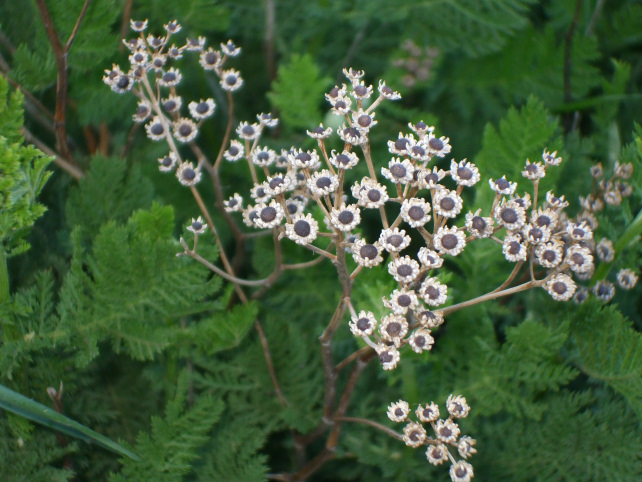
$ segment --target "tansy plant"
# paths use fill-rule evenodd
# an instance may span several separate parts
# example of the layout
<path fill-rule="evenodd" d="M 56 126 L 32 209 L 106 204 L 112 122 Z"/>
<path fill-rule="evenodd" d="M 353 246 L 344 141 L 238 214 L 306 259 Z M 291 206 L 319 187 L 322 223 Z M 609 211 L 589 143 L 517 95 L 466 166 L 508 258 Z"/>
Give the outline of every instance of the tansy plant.
<path fill-rule="evenodd" d="M 450 464 L 450 479 L 463 482 L 473 478 L 473 466 L 466 460 L 476 452 L 474 438 L 462 435 L 456 420 L 467 416 L 471 410 L 464 395 L 451 395 L 446 402 L 447 419 L 434 402 L 412 406 L 403 399 L 387 407 L 390 420 L 407 423 L 402 435 L 370 420 L 345 417 L 351 396 L 362 370 L 375 357 L 385 371 L 397 369 L 404 352 L 425 353 L 433 348 L 437 332 L 450 314 L 476 304 L 536 288 L 544 289 L 554 300 L 583 302 L 590 291 L 606 302 L 613 296 L 615 283 L 594 279 L 596 260 L 613 260 L 613 243 L 606 239 L 595 240 L 597 221 L 593 213 L 609 205 L 616 205 L 633 191 L 626 183 L 633 167 L 629 164 L 618 165 L 608 181 L 599 166 L 592 169 L 596 190 L 582 200 L 578 214 L 567 214 L 568 201 L 558 193 L 540 191 L 540 181 L 563 160 L 543 145 L 541 159 L 524 161 L 521 183 L 505 177 L 486 180 L 476 165 L 466 159 L 445 161 L 451 151 L 450 140 L 422 121 L 413 122 L 388 141 L 389 159 L 373 157 L 370 132 L 378 127 L 378 109 L 384 102 L 397 102 L 402 96 L 382 80 L 375 87 L 366 83 L 364 72 L 347 67 L 343 72 L 347 80 L 325 94 L 333 113 L 342 120 L 334 130 L 322 124 L 307 131 L 317 148 L 271 149 L 264 133 L 278 125 L 277 117 L 261 112 L 255 119 L 234 124 L 234 95 L 245 83 L 239 71 L 229 65 L 241 50 L 231 40 L 213 49 L 203 37 L 178 41 L 179 23 L 168 23 L 162 36 L 147 34 L 147 21 L 131 21 L 131 27 L 138 35 L 124 42 L 129 52 L 130 67 L 106 70 L 104 81 L 116 93 L 133 93 L 139 100 L 133 120 L 144 125 L 148 139 L 165 144 L 168 153 L 158 159 L 158 167 L 189 189 L 200 211 L 187 229 L 193 233 L 193 243 L 181 238 L 181 252 L 232 283 L 239 302 L 260 298 L 286 270 L 308 269 L 327 260 L 335 266 L 341 290 L 336 308 L 320 337 L 325 386 L 323 412 L 315 437 L 327 431 L 327 442 L 318 456 L 294 474 L 274 474 L 276 480 L 298 480 L 307 477 L 333 455 L 344 421 L 368 423 L 415 448 L 424 446 L 427 460 L 433 465 Z M 495 246 L 514 267 L 502 284 L 481 296 L 452 303 L 444 275 L 452 258 L 458 256 L 473 242 Z M 218 112 L 215 99 L 187 99 L 181 91 L 180 60 L 195 55 L 201 67 L 218 82 L 227 97 L 228 123 L 216 158 L 210 160 L 198 144 L 204 121 Z M 272 236 L 275 264 L 269 277 L 253 280 L 241 278 L 220 236 L 227 229 L 239 245 L 256 236 Z M 380 294 L 382 300 L 372 305 L 353 301 L 353 290 L 363 272 L 384 263 L 397 288 Z M 247 193 L 225 185 L 221 177 L 225 163 L 245 163 L 253 186 Z M 339 363 L 335 363 L 334 333 L 349 328 L 361 346 Z M 255 324 L 277 396 L 283 407 L 289 406 L 272 365 L 268 341 L 258 320 Z M 209 228 L 219 249 L 220 265 L 212 263 L 197 250 L 199 237 Z M 465 209 L 466 188 L 492 189 L 492 201 L 474 210 Z M 293 243 L 314 254 L 314 259 L 302 262 L 285 261 L 282 243 Z M 617 284 L 630 290 L 638 280 L 635 271 L 624 269 L 617 274 Z M 198 191 L 202 183 L 211 182 L 217 202 L 209 206 Z M 365 220 L 371 224 L 373 217 L 379 223 L 378 236 L 361 235 Z M 337 381 L 341 370 L 353 366 L 341 393 Z M 224 223 L 215 225 L 213 211 Z"/>

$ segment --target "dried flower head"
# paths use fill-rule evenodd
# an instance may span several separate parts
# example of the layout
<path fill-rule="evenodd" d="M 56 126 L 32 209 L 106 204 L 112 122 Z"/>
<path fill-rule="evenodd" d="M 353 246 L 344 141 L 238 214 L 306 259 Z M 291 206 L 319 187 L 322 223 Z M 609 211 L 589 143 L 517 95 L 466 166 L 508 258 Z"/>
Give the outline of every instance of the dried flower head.
<path fill-rule="evenodd" d="M 357 316 L 353 316 L 349 324 L 350 329 L 353 335 L 358 336 L 370 336 L 374 331 L 377 325 L 377 321 L 372 312 L 362 310 Z"/>
<path fill-rule="evenodd" d="M 401 400 L 392 403 L 388 408 L 387 414 L 390 419 L 395 422 L 403 422 L 407 420 L 407 417 L 410 412 L 409 404 L 406 401 Z"/>

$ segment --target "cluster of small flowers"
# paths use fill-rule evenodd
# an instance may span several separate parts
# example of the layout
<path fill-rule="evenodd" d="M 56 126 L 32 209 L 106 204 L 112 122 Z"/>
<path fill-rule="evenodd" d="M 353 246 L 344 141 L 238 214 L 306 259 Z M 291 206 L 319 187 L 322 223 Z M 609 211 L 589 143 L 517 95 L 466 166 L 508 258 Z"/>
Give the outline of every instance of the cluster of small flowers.
<path fill-rule="evenodd" d="M 148 25 L 147 20 L 141 21 L 131 20 L 130 25 L 133 31 L 140 33 L 138 37 L 123 41 L 129 52 L 130 69 L 125 72 L 115 65 L 106 71 L 103 80 L 116 93 L 133 92 L 139 99 L 138 106 L 133 118 L 136 123 L 144 123 L 147 136 L 154 141 L 165 140 L 170 148 L 169 154 L 158 159 L 159 169 L 164 172 L 176 171 L 177 178 L 184 186 L 193 186 L 200 181 L 202 166 L 183 160 L 175 142 L 190 144 L 195 139 L 203 122 L 214 114 L 216 105 L 213 99 L 209 98 L 190 102 L 187 106 L 190 116 L 182 116 L 181 111 L 183 100 L 177 93 L 176 88 L 182 79 L 182 73 L 175 67 L 170 67 L 169 64 L 182 58 L 185 52 L 196 52 L 200 57 L 200 65 L 207 71 L 212 71 L 219 79 L 222 90 L 233 92 L 242 86 L 243 80 L 237 70 L 223 68 L 227 59 L 240 54 L 240 49 L 230 41 L 221 45 L 221 49 L 205 48 L 205 37 L 188 38 L 185 44 L 180 46 L 170 42 L 171 37 L 182 29 L 176 21 L 168 22 L 164 27 L 166 32 L 164 36 L 145 35 Z M 160 98 L 160 92 L 167 92 L 167 97 Z M 149 80 L 153 77 L 153 85 Z"/>
<path fill-rule="evenodd" d="M 406 73 L 402 78 L 402 82 L 408 87 L 412 87 L 418 82 L 425 82 L 430 79 L 436 58 L 439 54 L 439 49 L 432 47 L 419 47 L 413 40 L 409 39 L 403 42 L 401 49 L 408 56 L 396 58 L 392 62 L 393 66 L 404 70 Z"/>
<path fill-rule="evenodd" d="M 410 421 L 409 416 L 411 412 L 409 404 L 402 400 L 393 403 L 388 407 L 387 414 L 392 421 L 400 423 L 408 422 L 404 429 L 403 441 L 407 445 L 414 448 L 427 445 L 426 456 L 431 464 L 438 466 L 449 460 L 451 464 L 450 475 L 453 482 L 468 482 L 474 477 L 473 466 L 465 460 L 477 452 L 475 448 L 476 440 L 468 436 L 460 436 L 460 428 L 454 420 L 467 417 L 470 410 L 465 398 L 461 395 L 455 396 L 451 394 L 448 398 L 446 404 L 449 415 L 448 419 L 440 419 L 440 413 L 438 405 L 433 402 L 425 405 L 419 405 L 415 411 L 418 422 Z M 449 447 L 454 447 L 463 459 L 458 461 L 453 457 Z M 435 436 L 428 436 L 424 423 L 430 423 Z"/>
<path fill-rule="evenodd" d="M 580 196 L 580 203 L 582 210 L 579 216 L 590 222 L 594 230 L 598 227 L 598 222 L 595 214 L 601 212 L 608 206 L 619 206 L 624 198 L 629 197 L 633 192 L 633 188 L 626 180 L 630 178 L 633 172 L 633 165 L 629 163 L 622 164 L 615 162 L 612 177 L 607 181 L 605 177 L 604 170 L 600 162 L 590 168 L 590 173 L 595 181 L 593 193 L 585 197 Z M 604 302 L 609 302 L 615 294 L 616 284 L 606 279 L 601 279 L 594 284 L 591 290 L 586 287 L 579 287 L 573 299 L 576 303 L 581 304 L 592 294 Z M 615 258 L 615 250 L 613 242 L 607 238 L 601 238 L 594 246 L 594 250 L 599 260 L 604 263 L 612 263 Z M 638 275 L 632 269 L 622 268 L 616 273 L 616 282 L 622 290 L 632 290 L 638 282 Z"/>
<path fill-rule="evenodd" d="M 570 274 L 586 279 L 594 269 L 591 245 L 593 235 L 592 220 L 583 215 L 572 221 L 563 212 L 568 202 L 548 191 L 541 206 L 537 205 L 539 180 L 545 176 L 547 167 L 560 165 L 562 158 L 544 149 L 541 162 L 526 162 L 522 175 L 534 183 L 533 202 L 529 193 L 516 195 L 517 183 L 503 178 L 488 181 L 495 196 L 489 215 L 468 211 L 463 227 L 448 224 L 462 213 L 464 188 L 474 186 L 480 179 L 479 169 L 472 162 L 451 160 L 449 171 L 427 165 L 436 157 L 443 157 L 452 150 L 448 138 L 435 136 L 434 128 L 422 122 L 408 125 L 411 131 L 387 142 L 393 158 L 379 171 L 394 187 L 396 194 L 390 194 L 386 186 L 381 184 L 369 154 L 369 130 L 376 125 L 375 108 L 383 101 L 400 99 L 399 95 L 380 80 L 377 98 L 366 108 L 365 103 L 373 94 L 373 86 L 364 84 L 362 71 L 346 69 L 345 74 L 351 85 L 337 85 L 326 94 L 334 113 L 346 119 L 336 132 L 345 145 L 341 152 L 327 150 L 325 142 L 332 134 L 332 129 L 321 125 L 307 133 L 318 142 L 319 150 L 290 149 L 279 154 L 258 144 L 263 125 L 275 122 L 269 114 L 261 114 L 256 124 L 241 123 L 236 130 L 240 140 L 233 140 L 224 155 L 232 163 L 245 158 L 249 164 L 255 184 L 250 193 L 253 203 L 244 207 L 242 197 L 237 193 L 226 201 L 226 210 L 241 212 L 246 225 L 262 229 L 273 228 L 282 236 L 315 250 L 314 242 L 319 238 L 331 239 L 337 249 L 348 249 L 360 269 L 381 265 L 386 252 L 389 258 L 388 271 L 400 286 L 382 301 L 391 312 L 378 322 L 371 311 L 353 312 L 350 327 L 353 334 L 360 337 L 376 351 L 385 370 L 395 369 L 400 359 L 399 349 L 407 343 L 417 353 L 430 350 L 435 342 L 430 332 L 443 323 L 443 314 L 437 309 L 447 302 L 447 286 L 431 273 L 442 266 L 444 255 L 458 256 L 471 241 L 488 238 L 501 245 L 504 256 L 510 262 L 520 263 L 528 261 L 544 268 L 547 274 L 540 283 L 555 300 L 565 301 L 572 298 L 577 287 Z M 377 241 L 369 242 L 353 232 L 361 223 L 361 209 L 379 209 L 383 226 Z M 344 193 L 345 171 L 356 166 L 361 160 L 353 150 L 362 147 L 369 175 L 354 183 L 349 190 L 356 202 L 349 203 Z M 412 243 L 409 233 L 399 225 L 404 222 L 419 232 L 425 243 L 414 258 L 400 253 Z M 326 231 L 321 231 L 318 221 L 305 209 L 312 199 L 325 216 Z M 392 223 L 388 223 L 384 204 L 399 204 L 399 214 Z M 256 167 L 263 168 L 266 180 L 258 182 Z M 448 176 L 454 183 L 454 189 L 448 188 L 443 181 Z M 432 233 L 425 228 L 432 219 Z M 505 232 L 502 240 L 496 237 L 501 230 Z"/>

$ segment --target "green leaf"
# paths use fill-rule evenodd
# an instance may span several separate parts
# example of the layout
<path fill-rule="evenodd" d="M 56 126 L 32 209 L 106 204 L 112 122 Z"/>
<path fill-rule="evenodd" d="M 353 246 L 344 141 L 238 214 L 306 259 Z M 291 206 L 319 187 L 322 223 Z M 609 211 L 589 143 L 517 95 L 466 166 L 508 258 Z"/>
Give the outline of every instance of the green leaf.
<path fill-rule="evenodd" d="M 189 377 L 184 371 L 179 378 L 175 397 L 167 403 L 164 418 L 153 416 L 151 422 L 151 433 L 140 432 L 137 437 L 135 451 L 142 456 L 136 460 L 127 459 L 121 460 L 123 467 L 120 474 L 110 474 L 110 480 L 115 481 L 140 480 L 171 481 L 182 480 L 182 476 L 192 471 L 191 462 L 198 458 L 197 449 L 207 442 L 210 431 L 220 417 L 224 406 L 222 402 L 209 395 L 200 395 L 193 404 L 188 404 L 187 399 Z"/>
<path fill-rule="evenodd" d="M 584 303 L 578 313 L 574 314 L 571 323 L 572 342 L 576 350 L 575 361 L 579 369 L 591 377 L 604 382 L 625 397 L 638 416 L 642 421 L 642 335 L 633 328 L 631 322 L 624 317 L 615 306 L 601 306 L 599 301 L 593 299 Z"/>
<path fill-rule="evenodd" d="M 324 93 L 331 80 L 327 77 L 321 77 L 320 72 L 310 54 L 300 55 L 293 54 L 287 63 L 281 64 L 278 69 L 277 78 L 272 86 L 272 91 L 268 93 L 268 97 L 273 106 L 278 110 L 283 124 L 292 129 L 302 128 L 311 129 L 320 122 L 322 116 L 320 108 Z"/>
<path fill-rule="evenodd" d="M 511 106 L 506 116 L 499 122 L 499 129 L 490 124 L 485 127 L 482 142 L 482 148 L 476 157 L 475 162 L 484 173 L 492 179 L 496 179 L 505 175 L 509 181 L 517 182 L 528 190 L 532 192 L 531 182 L 524 179 L 521 174 L 527 159 L 533 162 L 541 162 L 542 150 L 547 149 L 551 152 L 562 148 L 561 139 L 558 133 L 558 122 L 550 114 L 542 102 L 533 97 L 529 97 L 527 103 L 519 110 Z M 559 175 L 559 168 L 553 167 L 547 169 L 547 176 L 540 181 L 540 192 L 546 192 L 554 182 Z M 477 191 L 476 204 L 486 204 L 491 198 L 493 193 L 486 185 Z"/>
<path fill-rule="evenodd" d="M 108 438 L 61 414 L 0 384 L 0 407 L 6 410 L 58 431 L 59 431 L 88 443 L 94 443 L 106 449 L 134 460 L 141 460 L 136 454 Z"/>

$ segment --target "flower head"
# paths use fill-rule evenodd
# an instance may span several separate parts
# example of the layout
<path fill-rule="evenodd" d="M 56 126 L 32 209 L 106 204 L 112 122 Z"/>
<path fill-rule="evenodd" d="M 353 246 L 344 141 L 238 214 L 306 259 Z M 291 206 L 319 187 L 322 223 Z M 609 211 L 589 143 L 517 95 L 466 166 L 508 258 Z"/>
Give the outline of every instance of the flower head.
<path fill-rule="evenodd" d="M 454 226 L 452 227 L 445 227 L 439 228 L 433 239 L 435 249 L 441 254 L 448 254 L 453 256 L 457 256 L 462 252 L 466 245 L 465 238 L 463 231 Z"/>
<path fill-rule="evenodd" d="M 358 336 L 370 336 L 374 331 L 377 325 L 377 321 L 372 312 L 367 312 L 362 310 L 357 316 L 353 316 L 349 324 L 350 329 L 353 335 Z"/>
<path fill-rule="evenodd" d="M 418 423 L 414 422 L 410 422 L 405 426 L 403 431 L 404 433 L 403 440 L 406 445 L 414 448 L 418 447 L 422 445 L 426 439 L 426 432 L 422 425 Z"/>
<path fill-rule="evenodd" d="M 192 218 L 192 221 L 190 225 L 187 229 L 195 234 L 200 234 L 204 233 L 207 228 L 207 226 L 203 221 L 202 217 L 199 216 L 197 219 Z"/>
<path fill-rule="evenodd" d="M 395 422 L 402 422 L 407 420 L 407 417 L 410 411 L 409 405 L 405 400 L 400 400 L 393 403 L 388 407 L 387 414 L 390 419 Z"/>
<path fill-rule="evenodd" d="M 549 294 L 557 301 L 566 301 L 572 298 L 576 289 L 576 285 L 568 275 L 562 273 L 558 273 L 551 278 L 546 284 L 545 287 Z"/>
<path fill-rule="evenodd" d="M 291 223 L 286 224 L 286 236 L 298 244 L 305 245 L 312 243 L 316 238 L 318 234 L 318 224 L 311 214 L 304 215 L 298 214 L 292 217 Z"/>
<path fill-rule="evenodd" d="M 466 398 L 461 395 L 454 396 L 451 394 L 448 398 L 446 403 L 448 411 L 452 417 L 457 418 L 464 418 L 468 416 L 470 409 L 466 401 Z"/>

